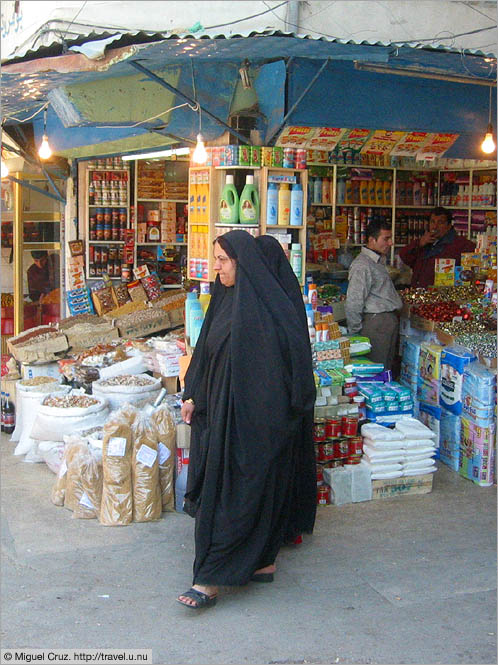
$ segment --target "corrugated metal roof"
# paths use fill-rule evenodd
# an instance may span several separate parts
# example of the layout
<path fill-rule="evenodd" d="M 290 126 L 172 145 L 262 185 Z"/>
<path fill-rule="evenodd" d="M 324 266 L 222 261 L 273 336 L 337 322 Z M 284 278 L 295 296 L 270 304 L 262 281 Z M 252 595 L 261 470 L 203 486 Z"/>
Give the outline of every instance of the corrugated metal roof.
<path fill-rule="evenodd" d="M 27 43 L 21 47 L 4 62 L 14 62 L 20 59 L 30 59 L 62 53 L 64 49 L 74 44 L 79 44 L 108 37 L 115 36 L 115 40 L 123 43 L 118 45 L 145 43 L 166 40 L 193 40 L 198 43 L 207 40 L 227 40 L 260 37 L 282 37 L 343 45 L 380 47 L 389 48 L 408 48 L 440 51 L 451 53 L 494 58 L 494 53 L 486 52 L 476 49 L 461 49 L 446 45 L 443 41 L 430 43 L 422 42 L 401 42 L 343 39 L 336 37 L 308 33 L 288 32 L 276 29 L 229 32 L 210 31 L 196 32 L 189 31 L 181 32 L 119 31 L 92 27 L 91 32 L 84 25 L 72 24 L 70 30 L 71 38 L 61 39 L 61 31 L 49 30 L 42 28 Z M 50 34 L 54 36 L 50 42 Z"/>

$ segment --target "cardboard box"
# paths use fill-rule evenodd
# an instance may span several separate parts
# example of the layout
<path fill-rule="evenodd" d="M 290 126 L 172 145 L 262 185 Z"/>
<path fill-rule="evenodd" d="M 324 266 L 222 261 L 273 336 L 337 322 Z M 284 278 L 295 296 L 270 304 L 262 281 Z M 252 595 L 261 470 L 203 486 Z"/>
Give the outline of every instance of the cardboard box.
<path fill-rule="evenodd" d="M 67 338 L 69 347 L 73 350 L 87 349 L 100 343 L 104 344 L 114 339 L 120 338 L 118 329 L 113 326 L 112 321 L 107 321 L 100 318 L 100 324 L 96 325 L 88 324 L 79 324 L 66 329 L 65 333 Z"/>
<path fill-rule="evenodd" d="M 429 320 L 412 313 L 410 316 L 410 321 L 412 326 L 417 329 L 430 332 L 434 331 L 436 326 L 436 322 Z"/>
<path fill-rule="evenodd" d="M 416 476 L 410 476 L 372 481 L 372 499 L 391 498 L 401 496 L 422 494 L 431 493 L 433 484 L 433 473 Z"/>
<path fill-rule="evenodd" d="M 171 327 L 170 318 L 167 312 L 164 312 L 161 316 L 152 320 L 140 322 L 133 324 L 128 324 L 124 322 L 116 321 L 120 336 L 126 338 L 134 339 L 147 336 L 151 334 Z"/>
<path fill-rule="evenodd" d="M 45 362 L 46 363 L 58 359 L 56 354 L 68 350 L 68 342 L 65 334 L 56 330 L 53 326 L 38 326 L 22 333 L 9 339 L 7 343 L 9 351 L 17 361 L 25 363 Z M 29 341 L 47 332 L 56 333 L 53 337 L 36 341 Z M 21 347 L 17 346 L 26 342 L 30 342 Z"/>

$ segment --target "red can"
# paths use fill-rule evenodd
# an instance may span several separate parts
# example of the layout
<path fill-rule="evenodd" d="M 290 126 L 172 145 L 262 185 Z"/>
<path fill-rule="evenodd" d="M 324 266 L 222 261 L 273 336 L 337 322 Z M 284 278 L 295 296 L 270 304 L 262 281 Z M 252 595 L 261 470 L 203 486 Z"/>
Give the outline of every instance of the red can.
<path fill-rule="evenodd" d="M 341 421 L 340 419 L 326 419 L 326 438 L 335 438 L 341 436 L 342 432 Z"/>
<path fill-rule="evenodd" d="M 295 168 L 295 159 L 296 157 L 294 148 L 284 148 L 283 153 L 283 168 Z"/>
<path fill-rule="evenodd" d="M 363 451 L 363 441 L 361 436 L 351 437 L 348 442 L 349 444 L 349 455 L 352 456 L 358 455 L 362 455 Z"/>
<path fill-rule="evenodd" d="M 349 455 L 349 443 L 347 439 L 341 439 L 335 443 L 335 452 L 334 456 L 336 459 L 348 457 Z"/>
<path fill-rule="evenodd" d="M 299 148 L 295 150 L 295 168 L 298 169 L 306 169 L 307 163 L 307 153 L 306 149 L 303 149 Z"/>
<path fill-rule="evenodd" d="M 313 439 L 315 443 L 321 442 L 325 441 L 327 437 L 326 432 L 326 422 L 324 418 L 315 418 L 313 426 Z"/>
<path fill-rule="evenodd" d="M 315 447 L 315 457 L 317 461 L 324 461 L 324 457 L 323 444 L 316 444 Z"/>
<path fill-rule="evenodd" d="M 322 449 L 323 459 L 324 461 L 328 461 L 334 459 L 335 455 L 335 446 L 334 441 L 330 440 L 326 440 L 322 445 Z"/>
<path fill-rule="evenodd" d="M 347 458 L 344 462 L 345 465 L 355 465 L 360 463 L 361 461 L 361 455 L 352 455 Z"/>
<path fill-rule="evenodd" d="M 317 486 L 317 504 L 321 505 L 325 505 L 330 504 L 330 490 L 329 485 L 323 484 Z"/>
<path fill-rule="evenodd" d="M 357 436 L 358 426 L 358 418 L 356 417 L 344 416 L 342 419 L 342 432 L 344 436 Z"/>
<path fill-rule="evenodd" d="M 322 483 L 324 479 L 323 472 L 323 468 L 322 464 L 316 464 L 316 475 L 317 483 Z"/>

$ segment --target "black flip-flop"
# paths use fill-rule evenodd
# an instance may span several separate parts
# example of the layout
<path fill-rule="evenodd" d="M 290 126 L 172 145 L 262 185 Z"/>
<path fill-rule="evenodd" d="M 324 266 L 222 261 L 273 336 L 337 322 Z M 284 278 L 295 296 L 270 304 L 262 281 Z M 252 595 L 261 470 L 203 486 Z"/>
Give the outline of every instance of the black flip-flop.
<path fill-rule="evenodd" d="M 191 587 L 190 589 L 181 595 L 182 596 L 194 600 L 196 604 L 189 604 L 185 602 L 179 597 L 175 600 L 186 607 L 193 609 L 198 609 L 210 607 L 215 605 L 217 600 L 217 595 L 211 596 L 205 593 L 199 591 Z"/>
<path fill-rule="evenodd" d="M 251 581 L 263 583 L 269 583 L 273 582 L 274 578 L 274 573 L 253 573 L 251 577 L 250 578 Z"/>

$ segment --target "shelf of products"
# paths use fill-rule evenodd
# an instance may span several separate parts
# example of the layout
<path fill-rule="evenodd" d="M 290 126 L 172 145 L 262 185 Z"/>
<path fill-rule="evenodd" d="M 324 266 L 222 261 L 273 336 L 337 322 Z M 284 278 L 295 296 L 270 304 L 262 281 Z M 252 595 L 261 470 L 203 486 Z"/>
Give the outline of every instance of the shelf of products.
<path fill-rule="evenodd" d="M 208 281 L 214 280 L 212 252 L 212 245 L 216 237 L 234 229 L 243 229 L 255 235 L 267 233 L 277 237 L 287 254 L 301 283 L 304 283 L 304 255 L 306 244 L 307 171 L 303 169 L 291 169 L 274 167 L 240 166 L 191 167 L 189 171 L 189 217 L 191 221 L 188 256 L 188 274 L 190 279 Z M 295 219 L 302 223 L 290 224 L 291 196 L 293 201 Z M 267 209 L 273 217 L 275 224 L 268 224 Z M 250 223 L 251 216 L 258 222 Z"/>
<path fill-rule="evenodd" d="M 432 169 L 413 169 L 383 166 L 345 165 L 332 165 L 308 163 L 310 178 L 308 203 L 311 214 L 309 219 L 319 234 L 334 230 L 341 243 L 358 246 L 366 242 L 365 231 L 369 221 L 375 218 L 390 219 L 392 223 L 393 245 L 390 261 L 394 260 L 395 247 L 400 247 L 422 235 L 427 228 L 431 210 L 439 204 L 453 211 L 453 223 L 458 233 L 473 238 L 488 227 L 496 224 L 496 170 L 488 168 L 480 168 L 449 171 L 440 171 Z M 317 262 L 317 257 L 312 254 L 309 259 Z"/>

